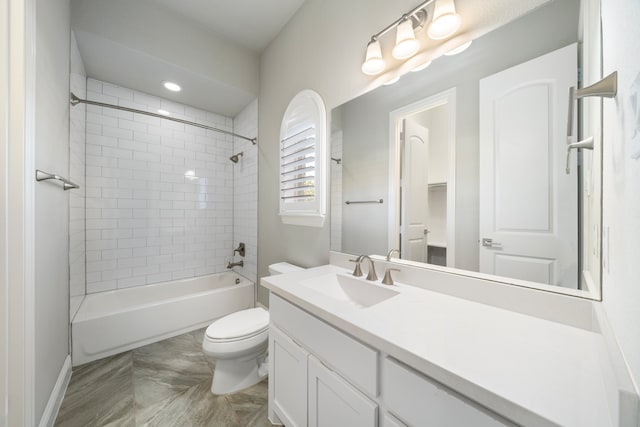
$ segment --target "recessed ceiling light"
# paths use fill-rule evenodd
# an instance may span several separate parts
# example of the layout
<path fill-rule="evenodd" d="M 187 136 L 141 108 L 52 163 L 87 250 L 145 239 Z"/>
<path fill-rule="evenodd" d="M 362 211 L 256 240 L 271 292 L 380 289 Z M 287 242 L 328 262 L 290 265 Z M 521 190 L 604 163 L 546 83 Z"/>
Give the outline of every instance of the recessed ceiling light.
<path fill-rule="evenodd" d="M 157 110 L 158 113 L 164 116 L 169 116 L 172 114 L 168 111 L 163 109 L 161 109 Z"/>
<path fill-rule="evenodd" d="M 181 86 L 176 83 L 168 81 L 164 81 L 163 84 L 164 87 L 169 90 L 174 92 L 178 92 L 181 91 Z"/>

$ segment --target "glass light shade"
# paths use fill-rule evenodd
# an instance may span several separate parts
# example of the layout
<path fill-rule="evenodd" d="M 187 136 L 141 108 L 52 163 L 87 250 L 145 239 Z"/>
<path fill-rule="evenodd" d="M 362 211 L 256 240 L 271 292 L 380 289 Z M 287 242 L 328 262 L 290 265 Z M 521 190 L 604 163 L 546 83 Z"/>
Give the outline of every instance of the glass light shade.
<path fill-rule="evenodd" d="M 409 58 L 417 52 L 419 48 L 419 44 L 415 37 L 412 20 L 409 18 L 398 24 L 396 31 L 396 43 L 392 51 L 393 57 L 400 60 Z"/>
<path fill-rule="evenodd" d="M 372 40 L 367 47 L 365 60 L 361 68 L 363 73 L 369 75 L 375 75 L 380 73 L 384 70 L 385 66 L 384 60 L 382 58 L 380 43 L 376 40 Z"/>
<path fill-rule="evenodd" d="M 472 43 L 471 39 L 470 41 L 466 42 L 459 46 L 445 53 L 445 55 L 450 56 L 452 56 L 460 53 L 466 50 Z"/>
<path fill-rule="evenodd" d="M 410 71 L 415 72 L 421 71 L 425 69 L 431 65 L 432 61 L 430 60 L 429 60 L 415 67 Z"/>
<path fill-rule="evenodd" d="M 444 39 L 454 34 L 460 27 L 461 22 L 460 17 L 456 12 L 455 5 L 453 0 L 436 0 L 433 19 L 428 29 L 428 34 L 431 39 L 438 40 Z"/>
<path fill-rule="evenodd" d="M 400 76 L 397 76 L 384 83 L 383 84 L 384 86 L 388 86 L 394 84 L 400 80 Z"/>

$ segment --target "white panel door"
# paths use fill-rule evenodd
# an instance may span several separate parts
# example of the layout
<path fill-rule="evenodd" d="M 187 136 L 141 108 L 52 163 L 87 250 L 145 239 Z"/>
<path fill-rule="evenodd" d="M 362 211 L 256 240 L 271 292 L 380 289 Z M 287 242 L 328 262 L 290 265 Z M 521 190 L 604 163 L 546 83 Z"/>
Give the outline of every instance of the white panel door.
<path fill-rule="evenodd" d="M 567 287 L 576 288 L 578 281 L 577 263 L 577 214 L 578 198 L 575 159 L 570 175 L 565 174 L 566 132 L 568 88 L 576 85 L 577 44 L 568 46 L 480 80 L 480 272 Z"/>
<path fill-rule="evenodd" d="M 309 353 L 297 345 L 276 327 L 270 324 L 269 337 L 269 357 L 270 361 L 269 390 L 269 415 L 272 421 L 280 421 L 289 427 L 302 427 L 307 425 L 307 360 Z M 279 420 L 275 420 L 274 414 Z"/>
<path fill-rule="evenodd" d="M 427 262 L 427 249 L 428 193 L 428 170 L 429 130 L 411 120 L 404 120 L 404 148 L 402 179 L 402 194 L 403 206 L 402 213 L 401 242 L 402 258 L 414 261 Z"/>
<path fill-rule="evenodd" d="M 355 389 L 338 375 L 327 368 L 315 357 L 310 356 L 308 360 L 308 414 L 310 427 L 335 427 L 339 426 L 360 427 L 376 427 L 378 423 L 377 416 L 377 404 L 371 401 Z"/>

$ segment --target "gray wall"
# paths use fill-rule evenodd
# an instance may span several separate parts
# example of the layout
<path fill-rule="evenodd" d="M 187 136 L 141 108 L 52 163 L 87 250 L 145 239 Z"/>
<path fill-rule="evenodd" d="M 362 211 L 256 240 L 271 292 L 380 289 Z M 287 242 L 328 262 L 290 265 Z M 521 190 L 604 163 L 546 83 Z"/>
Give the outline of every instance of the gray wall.
<path fill-rule="evenodd" d="M 63 191 L 60 184 L 51 181 L 35 183 L 35 403 L 35 420 L 39 422 L 69 351 L 69 290 L 68 237 L 69 221 L 68 217 L 69 191 Z M 35 90 L 36 94 L 35 127 L 35 162 L 36 168 L 68 177 L 69 167 L 69 103 L 70 45 L 69 0 L 38 0 L 36 4 L 37 10 Z"/>
<path fill-rule="evenodd" d="M 339 107 L 343 130 L 343 199 L 369 199 L 388 198 L 389 112 L 451 88 L 456 87 L 456 263 L 455 267 L 477 271 L 479 267 L 478 253 L 479 201 L 478 179 L 479 173 L 479 109 L 479 80 L 500 71 L 577 41 L 579 0 L 567 0 L 551 3 L 475 41 L 469 49 L 460 55 L 437 60 L 424 71 L 407 74 L 396 84 L 379 88 Z M 361 205 L 345 207 L 343 211 L 343 251 L 351 253 L 370 253 L 385 254 L 388 250 L 387 237 L 388 205 Z"/>

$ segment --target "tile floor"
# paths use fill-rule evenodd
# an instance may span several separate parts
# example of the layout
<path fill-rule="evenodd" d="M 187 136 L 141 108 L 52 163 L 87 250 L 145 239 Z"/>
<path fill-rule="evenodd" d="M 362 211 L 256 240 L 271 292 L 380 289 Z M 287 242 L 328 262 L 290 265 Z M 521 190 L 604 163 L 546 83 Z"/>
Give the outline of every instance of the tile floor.
<path fill-rule="evenodd" d="M 71 380 L 55 423 L 55 427 L 124 426 L 167 426 L 257 427 L 272 426 L 267 419 L 267 380 L 235 394 L 215 397 L 210 391 L 213 362 L 204 357 L 201 346 L 204 328 L 74 368 Z"/>

